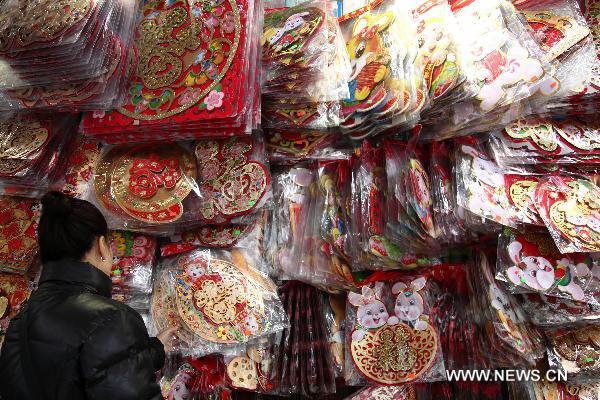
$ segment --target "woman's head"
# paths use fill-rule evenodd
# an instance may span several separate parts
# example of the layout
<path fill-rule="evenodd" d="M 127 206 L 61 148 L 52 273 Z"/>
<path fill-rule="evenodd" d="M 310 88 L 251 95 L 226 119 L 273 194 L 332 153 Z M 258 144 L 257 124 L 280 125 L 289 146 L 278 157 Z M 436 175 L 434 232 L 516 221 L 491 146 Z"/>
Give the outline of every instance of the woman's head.
<path fill-rule="evenodd" d="M 42 199 L 42 213 L 38 228 L 38 240 L 40 248 L 42 263 L 64 259 L 72 259 L 88 262 L 109 275 L 112 265 L 112 253 L 107 239 L 108 235 L 107 223 L 104 217 L 96 207 L 87 201 L 73 198 L 59 192 L 48 192 Z"/>

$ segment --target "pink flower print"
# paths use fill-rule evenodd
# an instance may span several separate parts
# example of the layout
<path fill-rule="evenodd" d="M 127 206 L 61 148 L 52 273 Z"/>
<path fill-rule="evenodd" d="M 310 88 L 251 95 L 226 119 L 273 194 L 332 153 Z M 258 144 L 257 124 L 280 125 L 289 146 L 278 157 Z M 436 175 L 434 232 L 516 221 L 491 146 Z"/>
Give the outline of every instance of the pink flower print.
<path fill-rule="evenodd" d="M 227 11 L 229 12 L 226 12 L 224 17 L 221 22 L 221 28 L 224 33 L 229 33 L 227 34 L 234 32 L 235 28 L 235 22 L 236 22 L 233 14 L 231 11 Z"/>
<path fill-rule="evenodd" d="M 183 105 L 193 103 L 197 101 L 200 95 L 200 91 L 199 89 L 187 88 L 181 95 L 179 101 L 180 104 Z"/>
<path fill-rule="evenodd" d="M 219 26 L 219 22 L 217 18 L 213 15 L 210 15 L 205 21 L 205 26 L 206 26 L 211 29 L 214 29 Z"/>
<path fill-rule="evenodd" d="M 105 116 L 105 111 L 103 110 L 99 110 L 101 111 L 94 111 L 92 117 L 93 118 L 104 118 Z"/>
<path fill-rule="evenodd" d="M 214 110 L 213 109 L 221 107 L 223 104 L 224 93 L 222 92 L 217 92 L 213 90 L 206 96 L 205 100 L 206 108 L 210 111 Z"/>

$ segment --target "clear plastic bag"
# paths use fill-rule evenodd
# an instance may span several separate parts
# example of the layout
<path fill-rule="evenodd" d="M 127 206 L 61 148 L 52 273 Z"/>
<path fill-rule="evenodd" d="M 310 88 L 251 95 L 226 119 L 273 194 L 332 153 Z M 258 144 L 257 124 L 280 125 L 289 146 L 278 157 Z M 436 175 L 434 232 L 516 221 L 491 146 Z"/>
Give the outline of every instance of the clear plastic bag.
<path fill-rule="evenodd" d="M 425 276 L 394 272 L 376 272 L 364 281 L 360 293 L 349 292 L 346 316 L 346 357 L 345 380 L 348 385 L 361 385 L 369 381 L 382 385 L 395 385 L 416 382 L 444 380 L 444 363 L 438 329 L 435 320 L 433 305 L 437 292 L 437 284 Z"/>
<path fill-rule="evenodd" d="M 557 297 L 551 297 L 543 294 L 531 293 L 524 294 L 519 297 L 523 310 L 534 324 L 540 326 L 564 326 L 571 325 L 575 323 L 585 323 L 589 322 L 594 323 L 600 319 L 600 306 L 596 305 L 600 297 L 600 293 L 595 293 L 596 303 L 577 302 Z"/>
<path fill-rule="evenodd" d="M 148 293 L 152 292 L 152 279 L 156 263 L 157 247 L 157 240 L 153 237 L 125 231 L 111 231 L 110 243 L 113 254 L 113 264 L 110 277 L 113 283 L 113 289 L 122 288 L 131 292 Z"/>
<path fill-rule="evenodd" d="M 458 146 L 456 157 L 457 197 L 457 204 L 476 215 L 507 226 L 516 226 L 521 219 L 519 210 L 511 204 L 506 188 L 504 171 L 483 152 L 475 146 L 468 144 L 463 144 Z"/>
<path fill-rule="evenodd" d="M 336 378 L 343 377 L 343 372 L 345 364 L 345 312 L 346 304 L 345 293 L 339 294 L 323 294 L 323 311 L 327 326 L 327 330 L 329 339 L 330 351 L 332 358 L 332 363 L 334 367 Z"/>
<path fill-rule="evenodd" d="M 65 110 L 90 110 L 101 107 L 111 107 L 119 104 L 125 99 L 124 83 L 130 76 L 137 62 L 137 53 L 132 47 L 132 29 L 137 6 L 136 1 L 63 1 L 59 4 L 49 1 L 31 3 L 11 1 L 2 3 L 2 19 L 0 23 L 0 56 L 2 60 L 0 84 L 0 109 L 37 108 Z"/>
<path fill-rule="evenodd" d="M 250 137 L 238 137 L 220 140 L 202 140 L 197 142 L 194 147 L 194 151 L 198 164 L 198 184 L 199 196 L 202 200 L 198 216 L 204 224 L 222 224 L 248 214 L 258 211 L 271 201 L 272 197 L 270 172 L 264 142 L 261 135 L 254 135 Z"/>
<path fill-rule="evenodd" d="M 291 167 L 286 167 L 275 173 L 274 183 L 275 205 L 271 218 L 271 229 L 269 257 L 279 278 L 294 279 L 312 284 L 324 290 L 333 291 L 349 287 L 353 281 L 348 263 L 329 241 L 323 238 L 322 222 L 326 212 L 326 198 L 318 184 L 316 166 L 298 164 Z"/>
<path fill-rule="evenodd" d="M 417 42 L 417 25 L 407 4 L 395 0 L 374 3 L 342 17 L 341 26 L 352 68 L 352 73 L 349 84 L 350 96 L 343 101 L 341 111 L 342 121 L 340 125 L 343 132 L 353 139 L 361 139 L 381 132 L 391 127 L 410 128 L 415 124 L 427 97 L 427 90 L 420 69 L 414 66 L 418 51 Z"/>
<path fill-rule="evenodd" d="M 419 255 L 396 244 L 385 235 L 385 228 L 386 222 L 385 211 L 387 204 L 387 180 L 384 148 L 375 146 L 365 140 L 361 147 L 360 154 L 353 163 L 352 212 L 352 222 L 351 247 L 353 251 L 352 257 L 354 261 L 353 268 L 358 269 L 390 269 L 399 268 L 410 269 L 419 266 L 428 266 L 438 262 L 435 258 Z"/>
<path fill-rule="evenodd" d="M 290 322 L 290 326 L 282 332 L 281 338 L 273 347 L 274 358 L 273 379 L 275 394 L 283 395 L 298 394 L 309 397 L 334 393 L 336 389 L 334 367 L 332 363 L 325 320 L 321 305 L 321 293 L 314 287 L 295 281 L 288 281 L 279 290 L 280 296 Z"/>
<path fill-rule="evenodd" d="M 55 118 L 48 114 L 37 114 L 22 112 L 0 114 L 0 132 L 2 136 L 0 140 L 0 193 L 30 197 L 40 196 L 49 189 L 51 182 L 61 175 L 64 168 L 64 161 L 59 155 L 68 149 L 74 132 L 76 128 L 76 119 L 69 115 L 60 115 Z"/>
<path fill-rule="evenodd" d="M 41 205 L 38 201 L 30 199 L 4 196 L 0 196 L 0 272 L 8 272 L 23 275 L 27 272 L 38 254 L 37 227 L 41 211 Z"/>
<path fill-rule="evenodd" d="M 587 302 L 593 305 L 600 306 L 597 302 L 596 294 L 600 289 L 600 265 L 596 254 L 574 253 L 563 255 L 554 244 L 552 238 L 546 231 L 534 230 L 530 229 L 518 231 L 505 228 L 498 241 L 498 251 L 496 279 L 503 281 L 511 292 L 515 293 L 528 292 L 535 292 L 554 297 L 560 297 L 579 302 Z"/>
<path fill-rule="evenodd" d="M 346 400 L 365 400 L 388 399 L 412 399 L 416 398 L 415 389 L 413 385 L 403 385 L 401 386 L 370 386 L 362 389 L 346 398 Z"/>
<path fill-rule="evenodd" d="M 159 1 L 142 4 L 134 35 L 139 60 L 133 78 L 128 80 L 126 101 L 123 107 L 85 114 L 82 124 L 83 132 L 107 143 L 149 142 L 193 139 L 206 137 L 244 135 L 257 128 L 255 115 L 259 107 L 257 74 L 258 42 L 262 28 L 262 1 L 251 2 L 244 0 L 207 3 L 194 0 L 186 2 Z M 154 34 L 157 30 L 163 32 L 159 37 Z"/>
<path fill-rule="evenodd" d="M 535 205 L 540 215 L 561 253 L 592 252 L 600 250 L 600 195 L 600 190 L 590 179 L 556 175 L 549 177 L 538 185 L 535 195 Z"/>
<path fill-rule="evenodd" d="M 548 330 L 544 332 L 549 342 L 548 359 L 551 368 L 560 370 L 568 374 L 569 383 L 595 383 L 597 380 L 598 369 L 600 368 L 600 359 L 598 355 L 600 351 L 600 329 L 595 325 L 588 325 L 583 327 Z"/>
<path fill-rule="evenodd" d="M 180 349 L 183 354 L 197 356 L 213 353 L 225 353 L 242 349 L 248 341 L 269 335 L 283 330 L 287 325 L 287 318 L 273 282 L 250 265 L 241 253 L 210 250 L 196 250 L 163 260 L 158 272 L 153 293 L 151 313 L 157 330 L 161 331 L 172 326 L 180 326 Z"/>
<path fill-rule="evenodd" d="M 464 215 L 462 215 L 461 210 L 458 206 L 456 200 L 456 181 L 452 169 L 453 163 L 451 159 L 453 153 L 450 146 L 447 142 L 434 142 L 431 146 L 431 160 L 429 169 L 429 173 L 431 180 L 431 186 L 433 197 L 433 203 L 432 207 L 434 224 L 438 241 L 449 243 L 460 243 L 466 241 L 469 237 L 465 224 Z"/>
<path fill-rule="evenodd" d="M 182 357 L 175 358 L 170 355 L 167 359 L 166 364 L 162 371 L 162 376 L 159 383 L 161 388 L 162 395 L 165 400 L 177 400 L 181 399 L 192 400 L 212 400 L 225 399 L 231 397 L 231 391 L 227 388 L 225 378 L 225 366 L 222 357 L 218 356 L 208 356 L 200 358 Z"/>
<path fill-rule="evenodd" d="M 468 269 L 467 281 L 469 285 L 470 299 L 470 308 L 480 332 L 478 336 L 479 353 L 484 355 L 493 366 L 513 367 L 517 365 L 533 365 L 543 356 L 544 350 L 541 334 L 525 318 L 522 309 L 514 297 L 495 282 L 493 268 L 488 260 L 488 256 L 482 252 L 477 252 L 474 266 Z"/>
<path fill-rule="evenodd" d="M 274 355 L 270 350 L 274 337 L 263 338 L 247 344 L 245 351 L 238 355 L 229 355 L 224 357 L 224 361 L 226 368 L 226 376 L 228 385 L 234 389 L 255 392 L 262 392 L 267 393 L 273 390 L 273 381 L 272 381 L 274 361 Z"/>

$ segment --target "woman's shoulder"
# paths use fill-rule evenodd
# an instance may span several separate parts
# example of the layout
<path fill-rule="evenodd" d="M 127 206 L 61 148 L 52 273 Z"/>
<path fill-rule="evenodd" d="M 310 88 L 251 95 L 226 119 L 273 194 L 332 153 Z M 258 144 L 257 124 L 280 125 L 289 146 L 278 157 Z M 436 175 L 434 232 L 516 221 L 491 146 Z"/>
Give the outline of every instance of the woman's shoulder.
<path fill-rule="evenodd" d="M 71 297 L 64 306 L 72 311 L 69 313 L 73 316 L 79 315 L 82 320 L 90 321 L 94 326 L 98 326 L 117 320 L 120 322 L 125 321 L 140 323 L 143 325 L 143 321 L 139 314 L 125 304 L 112 299 L 91 293 L 81 293 Z"/>

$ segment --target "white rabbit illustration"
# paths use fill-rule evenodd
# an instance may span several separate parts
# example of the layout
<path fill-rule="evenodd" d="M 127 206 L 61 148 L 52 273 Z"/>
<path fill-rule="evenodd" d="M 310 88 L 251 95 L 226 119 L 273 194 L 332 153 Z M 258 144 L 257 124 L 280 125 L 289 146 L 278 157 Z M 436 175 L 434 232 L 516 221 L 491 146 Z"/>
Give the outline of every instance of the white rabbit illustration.
<path fill-rule="evenodd" d="M 509 244 L 508 249 L 509 255 L 511 259 L 516 265 L 508 268 L 507 275 L 510 281 L 517 286 L 525 284 L 530 288 L 535 290 L 542 291 L 548 290 L 554 284 L 555 278 L 554 268 L 550 261 L 543 257 L 537 257 L 531 256 L 525 257 L 521 257 L 522 245 L 519 241 L 515 241 Z"/>
<path fill-rule="evenodd" d="M 269 43 L 272 45 L 278 42 L 282 38 L 284 34 L 297 28 L 301 26 L 306 22 L 303 17 L 310 14 L 307 12 L 298 13 L 294 14 L 287 19 L 284 26 L 282 28 L 278 29 L 274 36 L 270 38 Z"/>
<path fill-rule="evenodd" d="M 363 286 L 361 295 L 353 292 L 349 292 L 348 299 L 351 304 L 357 307 L 357 329 L 352 333 L 352 341 L 362 341 L 367 330 L 379 328 L 388 322 L 389 316 L 386 306 L 380 301 L 383 283 L 378 281 L 373 289 L 367 286 Z"/>
<path fill-rule="evenodd" d="M 423 330 L 427 329 L 428 325 L 427 321 L 421 318 L 424 310 L 424 302 L 422 297 L 418 292 L 423 289 L 426 283 L 426 278 L 422 277 L 412 281 L 409 286 L 402 282 L 398 282 L 392 286 L 392 293 L 397 295 L 395 306 L 395 317 L 391 317 L 388 322 L 391 326 L 400 322 L 401 321 L 413 323 L 416 330 Z"/>

